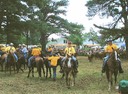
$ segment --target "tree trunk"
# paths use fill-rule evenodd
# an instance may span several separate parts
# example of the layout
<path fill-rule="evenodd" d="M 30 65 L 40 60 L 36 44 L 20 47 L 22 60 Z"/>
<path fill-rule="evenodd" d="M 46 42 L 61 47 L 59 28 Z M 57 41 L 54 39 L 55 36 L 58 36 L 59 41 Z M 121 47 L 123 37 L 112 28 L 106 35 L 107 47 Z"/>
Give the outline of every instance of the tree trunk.
<path fill-rule="evenodd" d="M 40 41 L 42 46 L 42 51 L 45 52 L 46 52 L 46 50 L 47 38 L 45 34 L 43 33 L 41 33 L 41 37 Z"/>
<path fill-rule="evenodd" d="M 124 40 L 125 38 L 126 50 L 126 58 L 128 58 L 128 35 L 125 35 Z"/>

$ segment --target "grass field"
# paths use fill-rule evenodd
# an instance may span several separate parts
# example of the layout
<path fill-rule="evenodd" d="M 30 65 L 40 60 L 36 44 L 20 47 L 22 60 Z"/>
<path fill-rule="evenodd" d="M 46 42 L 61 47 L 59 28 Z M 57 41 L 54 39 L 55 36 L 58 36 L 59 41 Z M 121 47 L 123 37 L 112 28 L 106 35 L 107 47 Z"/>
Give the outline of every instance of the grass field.
<path fill-rule="evenodd" d="M 17 74 L 12 73 L 10 76 L 8 72 L 5 76 L 5 74 L 4 72 L 0 72 L 0 94 L 118 94 L 117 90 L 114 89 L 114 85 L 111 92 L 108 92 L 108 85 L 105 74 L 101 77 L 101 71 L 102 61 L 100 60 L 94 60 L 92 63 L 88 62 L 87 57 L 81 56 L 82 57 L 78 57 L 79 63 L 79 72 L 77 75 L 76 81 L 76 85 L 72 87 L 69 89 L 66 87 L 65 80 L 61 80 L 61 75 L 59 72 L 59 68 L 58 66 L 57 75 L 57 79 L 56 81 L 52 81 L 52 79 L 48 78 L 49 79 L 45 79 L 43 76 L 40 80 L 40 77 L 39 79 L 37 73 L 35 73 L 35 77 L 33 77 L 27 78 L 28 70 L 24 70 L 26 71 L 23 73 L 21 72 Z M 122 60 L 122 65 L 125 72 L 122 74 L 118 75 L 118 81 L 120 81 L 122 79 L 127 79 L 128 81 L 128 61 L 126 61 Z"/>

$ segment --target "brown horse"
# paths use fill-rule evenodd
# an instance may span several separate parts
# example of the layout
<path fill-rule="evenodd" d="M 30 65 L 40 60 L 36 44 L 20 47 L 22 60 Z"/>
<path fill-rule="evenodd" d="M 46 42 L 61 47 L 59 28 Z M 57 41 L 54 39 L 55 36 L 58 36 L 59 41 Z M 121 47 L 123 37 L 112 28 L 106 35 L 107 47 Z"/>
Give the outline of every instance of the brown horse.
<path fill-rule="evenodd" d="M 89 62 L 92 62 L 94 55 L 91 53 L 89 53 L 87 54 Z"/>
<path fill-rule="evenodd" d="M 75 63 L 71 58 L 69 55 L 67 58 L 63 63 L 63 68 L 64 72 L 62 77 L 63 79 L 65 75 L 66 80 L 66 84 L 68 88 L 70 88 L 72 84 L 73 87 L 75 84 L 76 73 L 74 67 L 74 63 Z"/>
<path fill-rule="evenodd" d="M 113 86 L 113 78 L 112 80 L 113 76 L 114 73 L 114 75 L 115 85 L 117 82 L 117 77 L 119 69 L 119 63 L 117 61 L 117 53 L 114 49 L 113 51 L 110 55 L 110 57 L 107 62 L 106 67 L 106 75 L 109 85 L 108 91 L 109 90 L 110 92 L 111 88 L 112 84 Z"/>
<path fill-rule="evenodd" d="M 34 59 L 31 63 L 31 67 L 29 67 L 28 77 L 27 75 L 28 78 L 32 70 L 32 75 L 34 78 L 34 67 L 36 67 L 40 78 L 41 76 L 41 69 L 43 69 L 43 73 L 45 77 L 44 63 L 44 61 L 42 57 L 36 57 L 35 60 Z"/>
<path fill-rule="evenodd" d="M 7 53 L 3 53 L 0 58 L 0 62 L 1 70 L 2 72 L 4 70 L 5 60 L 6 59 L 8 54 Z"/>
<path fill-rule="evenodd" d="M 11 76 L 11 68 L 12 66 L 15 74 L 16 64 L 17 63 L 15 59 L 14 54 L 13 52 L 9 52 L 7 56 L 7 62 L 5 62 L 5 74 L 9 67 L 10 74 Z"/>

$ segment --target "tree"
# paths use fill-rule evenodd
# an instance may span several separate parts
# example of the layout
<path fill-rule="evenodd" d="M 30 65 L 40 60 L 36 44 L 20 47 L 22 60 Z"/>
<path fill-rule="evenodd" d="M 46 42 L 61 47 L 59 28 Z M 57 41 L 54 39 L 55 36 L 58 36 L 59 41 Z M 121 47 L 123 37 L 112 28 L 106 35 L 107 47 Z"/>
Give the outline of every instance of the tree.
<path fill-rule="evenodd" d="M 125 39 L 126 47 L 127 57 L 128 55 L 128 0 L 92 0 L 88 1 L 86 5 L 88 8 L 88 16 L 91 17 L 96 16 L 94 15 L 100 14 L 98 15 L 104 18 L 105 17 L 109 18 L 107 17 L 111 17 L 113 18 L 113 22 L 112 22 L 105 27 L 106 26 L 97 26 L 95 23 L 94 26 L 101 29 L 100 33 L 104 36 L 106 35 L 108 36 L 108 40 L 111 36 L 113 36 L 113 40 L 117 39 L 118 38 L 123 37 Z M 119 26 L 120 24 L 120 28 Z"/>
<path fill-rule="evenodd" d="M 83 25 L 76 24 L 72 23 L 70 23 L 69 27 L 70 25 L 70 30 L 68 31 L 71 31 L 67 34 L 71 34 L 65 38 L 67 38 L 67 39 L 71 41 L 75 44 L 79 46 L 82 45 L 82 44 L 84 40 L 83 33 L 82 32 L 84 29 Z"/>
<path fill-rule="evenodd" d="M 52 34 L 58 33 L 62 33 L 63 36 L 67 35 L 65 34 L 67 33 L 71 33 L 73 29 L 72 26 L 72 24 L 68 22 L 68 21 L 61 17 L 60 16 L 60 15 L 64 15 L 66 14 L 66 10 L 65 6 L 66 8 L 68 4 L 68 1 L 66 0 L 57 0 L 59 1 L 53 0 L 36 0 L 38 1 L 28 2 L 27 3 L 27 4 L 32 11 L 31 15 L 30 16 L 31 21 L 34 23 L 35 23 L 35 32 L 40 32 L 41 38 L 40 37 L 40 42 L 42 46 L 43 51 L 44 50 L 49 36 Z"/>
<path fill-rule="evenodd" d="M 20 37 L 21 32 L 20 32 L 22 28 L 21 23 L 22 25 L 21 17 L 26 15 L 27 6 L 22 3 L 23 0 L 10 0 L 12 1 L 8 0 L 1 0 L 0 3 L 0 27 L 1 25 L 0 29 L 0 33 L 5 36 L 7 37 L 5 37 L 6 39 L 6 43 L 8 43 L 12 42 L 16 43 L 16 41 L 18 38 L 19 35 Z"/>

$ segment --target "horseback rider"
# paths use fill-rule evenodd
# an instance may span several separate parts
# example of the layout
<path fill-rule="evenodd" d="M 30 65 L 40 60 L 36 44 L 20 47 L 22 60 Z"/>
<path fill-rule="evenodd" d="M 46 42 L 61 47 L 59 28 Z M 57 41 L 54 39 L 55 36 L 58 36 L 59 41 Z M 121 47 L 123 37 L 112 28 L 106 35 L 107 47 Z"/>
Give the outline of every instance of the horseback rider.
<path fill-rule="evenodd" d="M 108 40 L 110 41 L 107 41 L 107 46 L 105 48 L 106 57 L 104 57 L 102 69 L 102 73 L 106 72 L 105 71 L 105 67 L 108 60 L 110 56 L 110 53 L 112 53 L 114 48 L 115 51 L 116 50 L 118 49 L 117 45 L 112 43 L 112 40 Z M 122 73 L 124 72 L 121 66 L 121 61 L 118 57 L 117 60 L 118 64 L 119 62 L 119 72 Z"/>
<path fill-rule="evenodd" d="M 27 61 L 28 55 L 28 50 L 25 44 L 22 44 L 22 50 L 21 50 L 23 54 L 26 61 Z"/>
<path fill-rule="evenodd" d="M 31 67 L 31 61 L 34 61 L 37 56 L 38 58 L 41 54 L 41 53 L 40 49 L 36 46 L 32 49 L 31 55 L 32 55 L 28 60 L 28 67 Z"/>
<path fill-rule="evenodd" d="M 62 67 L 63 63 L 66 59 L 68 56 L 72 56 L 71 57 L 74 63 L 74 68 L 77 73 L 78 71 L 77 67 L 78 69 L 78 62 L 75 56 L 76 52 L 74 47 L 72 47 L 72 45 L 71 41 L 69 41 L 67 46 L 64 51 L 65 55 L 66 56 L 62 59 L 61 66 Z M 61 72 L 62 74 L 63 71 L 61 67 L 60 73 Z"/>
<path fill-rule="evenodd" d="M 53 50 L 52 46 L 49 46 L 47 50 L 47 52 L 50 54 L 48 55 L 52 55 L 53 51 Z"/>
<path fill-rule="evenodd" d="M 16 62 L 18 61 L 18 57 L 15 52 L 16 52 L 16 50 L 13 43 L 10 43 L 9 46 L 6 47 L 6 53 L 12 52 L 10 53 L 12 53 L 14 57 Z M 5 62 L 7 62 L 7 59 L 5 59 Z"/>

